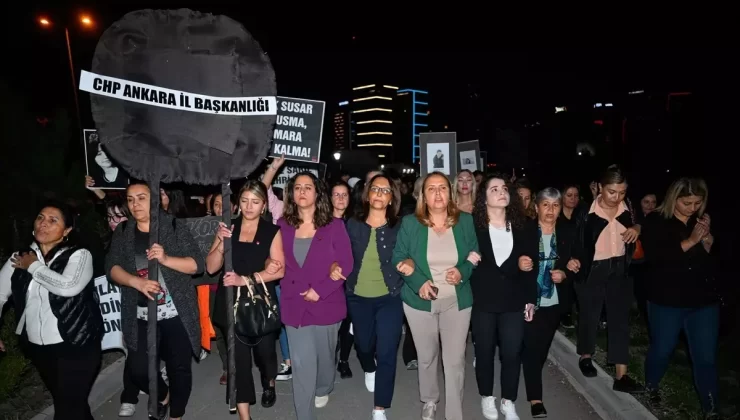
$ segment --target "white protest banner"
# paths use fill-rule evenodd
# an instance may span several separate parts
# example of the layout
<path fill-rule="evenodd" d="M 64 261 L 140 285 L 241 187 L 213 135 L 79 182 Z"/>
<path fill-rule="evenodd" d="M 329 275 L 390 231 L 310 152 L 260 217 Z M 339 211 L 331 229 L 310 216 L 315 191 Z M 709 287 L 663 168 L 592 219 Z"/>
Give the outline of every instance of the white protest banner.
<path fill-rule="evenodd" d="M 121 325 L 121 297 L 119 287 L 113 283 L 109 282 L 106 276 L 101 276 L 94 279 L 96 292 L 98 296 L 101 313 L 103 318 L 104 334 L 102 341 L 102 350 L 116 349 L 120 349 L 126 352 L 123 337 Z"/>
<path fill-rule="evenodd" d="M 318 163 L 320 164 L 305 162 L 289 162 L 284 165 L 281 172 L 274 178 L 272 186 L 278 188 L 284 189 L 289 179 L 299 173 L 308 171 L 314 174 L 318 179 L 323 179 L 325 172 L 325 165 Z"/>
<path fill-rule="evenodd" d="M 242 116 L 277 115 L 276 97 L 217 97 L 175 90 L 92 73 L 82 70 L 80 78 L 80 90 L 95 94 L 143 104 L 173 109 L 219 115 Z"/>
<path fill-rule="evenodd" d="M 323 101 L 285 97 L 277 96 L 278 113 L 273 136 L 273 145 L 269 156 L 276 157 L 283 156 L 288 160 L 292 160 L 308 162 L 318 162 L 320 157 L 325 105 Z"/>

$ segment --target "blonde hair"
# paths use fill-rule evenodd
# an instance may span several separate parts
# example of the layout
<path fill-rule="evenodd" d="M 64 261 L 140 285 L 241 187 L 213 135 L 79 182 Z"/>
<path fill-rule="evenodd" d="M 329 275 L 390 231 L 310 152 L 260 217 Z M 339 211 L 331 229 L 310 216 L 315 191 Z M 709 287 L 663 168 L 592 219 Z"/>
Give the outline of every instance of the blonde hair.
<path fill-rule="evenodd" d="M 436 171 L 426 175 L 421 182 L 421 188 L 417 200 L 415 211 L 415 215 L 418 221 L 425 226 L 432 227 L 432 223 L 429 216 L 429 212 L 427 204 L 425 201 L 424 190 L 427 182 L 431 177 L 438 176 L 445 180 L 448 190 L 448 194 L 447 217 L 445 223 L 445 227 L 452 227 L 456 225 L 459 219 L 460 212 L 452 196 L 452 185 L 448 177 L 440 172 Z"/>
<path fill-rule="evenodd" d="M 474 174 L 469 170 L 465 169 L 460 171 L 457 175 L 453 184 L 452 195 L 453 199 L 457 205 L 459 202 L 458 183 L 460 174 L 466 172 L 470 174 L 472 178 L 473 185 L 471 189 L 471 203 L 475 203 L 477 187 L 477 183 L 476 183 Z"/>
<path fill-rule="evenodd" d="M 706 209 L 708 198 L 708 189 L 705 181 L 701 178 L 693 178 L 683 177 L 673 182 L 669 187 L 662 204 L 654 210 L 660 213 L 664 218 L 669 219 L 674 216 L 676 201 L 680 198 L 691 196 L 697 196 L 702 198 L 702 203 L 696 215 L 700 218 L 704 213 Z"/>

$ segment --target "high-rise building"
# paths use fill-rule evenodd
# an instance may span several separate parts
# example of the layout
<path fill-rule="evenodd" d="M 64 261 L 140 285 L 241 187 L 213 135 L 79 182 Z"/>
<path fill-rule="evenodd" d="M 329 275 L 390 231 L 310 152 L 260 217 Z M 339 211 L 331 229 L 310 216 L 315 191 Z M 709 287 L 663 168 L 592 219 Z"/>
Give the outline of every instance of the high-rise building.
<path fill-rule="evenodd" d="M 394 157 L 396 162 L 409 163 L 418 163 L 420 159 L 419 136 L 420 132 L 430 132 L 429 121 L 430 112 L 427 91 L 412 89 L 399 89 L 397 93 L 394 110 L 395 110 L 395 119 L 396 135 L 394 138 Z"/>
<path fill-rule="evenodd" d="M 352 148 L 360 148 L 364 150 L 369 150 L 383 162 L 390 162 L 394 160 L 394 141 L 394 101 L 399 87 L 379 84 L 369 84 L 359 86 L 353 88 L 353 96 L 351 104 L 351 118 L 350 129 L 354 130 L 352 141 Z"/>
<path fill-rule="evenodd" d="M 338 107 L 334 113 L 333 124 L 333 139 L 334 141 L 333 146 L 335 150 L 341 150 L 350 149 L 352 136 L 351 127 L 351 114 L 349 108 L 349 101 L 343 101 L 338 103 Z"/>

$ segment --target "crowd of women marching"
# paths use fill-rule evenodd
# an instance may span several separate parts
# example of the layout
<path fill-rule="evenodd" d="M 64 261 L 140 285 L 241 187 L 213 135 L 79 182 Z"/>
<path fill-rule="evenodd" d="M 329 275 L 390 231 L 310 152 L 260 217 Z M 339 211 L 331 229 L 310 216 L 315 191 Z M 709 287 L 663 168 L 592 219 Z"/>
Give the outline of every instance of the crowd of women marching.
<path fill-rule="evenodd" d="M 629 183 L 620 169 L 610 166 L 594 186 L 591 204 L 582 203 L 578 187 L 532 189 L 529 185 L 500 174 L 487 175 L 463 171 L 451 178 L 435 171 L 409 184 L 387 173 L 372 172 L 364 179 L 343 179 L 329 187 L 309 171 L 290 178 L 280 197 L 269 187 L 283 160 L 275 159 L 261 180 L 250 180 L 235 194 L 233 227 L 222 224 L 205 259 L 188 230 L 177 221 L 175 192 L 153 191 L 144 183 L 132 182 L 126 190 L 125 203 L 108 202 L 107 217 L 114 232 L 105 257 L 104 273 L 122 288 L 122 329 L 128 350 L 120 416 L 133 416 L 140 392 L 149 393 L 146 337 L 149 300 L 156 300 L 159 350 L 164 367 L 158 386 L 159 418 L 183 418 L 193 385 L 192 362 L 202 356 L 199 305 L 191 275 L 222 272 L 218 286 L 214 287 L 211 314 L 223 363 L 222 386 L 227 380 L 224 338 L 227 287 L 245 295 L 259 288 L 266 296 L 278 298 L 283 329 L 262 337 L 235 336 L 237 406 L 240 419 L 250 419 L 250 407 L 258 402 L 251 366 L 259 368 L 263 407 L 276 404 L 275 380 L 291 380 L 296 419 L 315 420 L 328 409 L 337 371 L 344 379 L 353 376 L 347 363 L 353 339 L 368 391 L 374 393 L 374 402 L 360 418 L 390 419 L 399 347 L 405 326 L 404 365 L 418 371 L 421 420 L 437 419 L 437 404 L 444 398 L 444 419 L 462 420 L 467 338 L 472 337 L 475 370 L 482 415 L 487 419 L 520 419 L 515 407 L 522 370 L 532 417 L 546 417 L 541 373 L 558 326 L 572 327 L 570 316 L 577 304 L 579 366 L 584 376 L 594 377 L 597 330 L 605 324 L 608 331 L 608 362 L 616 365 L 615 392 L 648 392 L 658 401 L 660 382 L 682 329 L 688 338 L 697 391 L 707 418 L 717 418 L 717 378 L 715 363 L 719 308 L 712 284 L 710 256 L 713 241 L 710 218 L 705 212 L 709 192 L 701 179 L 680 178 L 669 187 L 661 205 L 655 209 L 655 195 L 637 209 L 626 198 Z M 23 346 L 53 396 L 56 419 L 93 419 L 87 399 L 100 365 L 102 321 L 93 285 L 95 254 L 76 243 L 74 216 L 65 204 L 52 202 L 40 208 L 28 248 L 16 251 L 0 272 L 0 309 L 12 296 Z M 633 281 L 639 282 L 652 334 L 643 386 L 627 373 Z M 158 243 L 150 247 L 150 194 L 163 194 Z M 224 241 L 231 238 L 233 271 L 224 273 Z M 220 216 L 226 203 L 217 195 L 209 198 L 210 212 Z M 498 349 L 501 369 L 499 390 L 494 383 L 494 357 Z M 158 281 L 149 280 L 148 261 L 159 261 Z"/>

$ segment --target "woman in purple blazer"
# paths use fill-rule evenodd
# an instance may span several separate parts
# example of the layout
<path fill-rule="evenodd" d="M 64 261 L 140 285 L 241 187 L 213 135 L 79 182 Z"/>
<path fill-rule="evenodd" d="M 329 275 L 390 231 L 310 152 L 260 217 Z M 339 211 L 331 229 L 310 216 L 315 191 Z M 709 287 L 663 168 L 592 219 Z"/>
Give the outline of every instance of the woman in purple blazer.
<path fill-rule="evenodd" d="M 291 346 L 293 395 L 297 420 L 315 420 L 314 407 L 321 408 L 327 405 L 335 377 L 335 354 L 340 324 L 347 314 L 343 277 L 352 271 L 353 261 L 350 241 L 343 222 L 332 217 L 330 201 L 325 185 L 308 171 L 295 176 L 286 184 L 283 216 L 278 222 L 283 238 L 285 258 L 285 274 L 282 280 L 280 301 L 281 315 Z"/>

